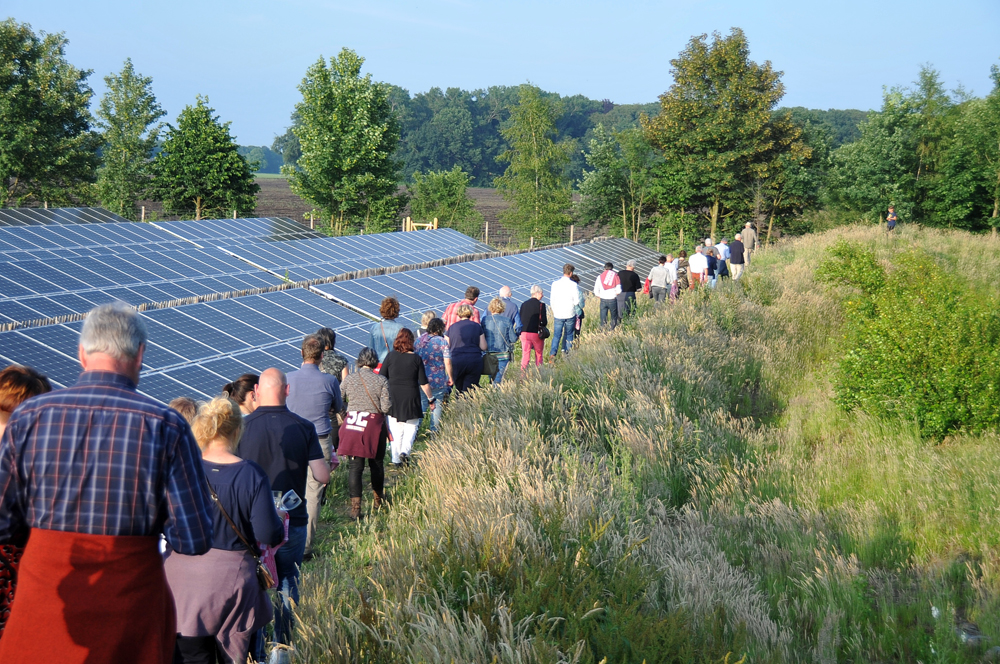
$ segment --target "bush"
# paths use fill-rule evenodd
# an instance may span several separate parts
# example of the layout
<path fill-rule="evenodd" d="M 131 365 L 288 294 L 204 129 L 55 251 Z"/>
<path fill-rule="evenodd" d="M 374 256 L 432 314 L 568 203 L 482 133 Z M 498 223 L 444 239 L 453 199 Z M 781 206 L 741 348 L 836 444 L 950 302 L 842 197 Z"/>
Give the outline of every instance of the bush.
<path fill-rule="evenodd" d="M 944 267 L 924 250 L 912 250 L 897 256 L 892 270 L 887 272 L 877 263 L 873 252 L 841 241 L 830 250 L 834 258 L 822 264 L 816 275 L 826 283 L 848 284 L 861 290 L 861 295 L 847 298 L 848 330 L 848 350 L 840 363 L 836 381 L 837 403 L 847 410 L 859 409 L 876 417 L 905 419 L 917 423 L 923 436 L 938 438 L 954 432 L 979 432 L 1000 424 L 1000 318 L 997 314 L 998 298 L 968 284 L 960 275 Z"/>

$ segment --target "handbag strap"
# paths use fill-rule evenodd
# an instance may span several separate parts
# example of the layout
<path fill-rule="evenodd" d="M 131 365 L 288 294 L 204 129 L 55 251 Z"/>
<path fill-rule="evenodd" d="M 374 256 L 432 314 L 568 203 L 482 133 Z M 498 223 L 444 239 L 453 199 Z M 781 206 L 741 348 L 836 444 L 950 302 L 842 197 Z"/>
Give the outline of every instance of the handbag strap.
<path fill-rule="evenodd" d="M 363 374 L 359 374 L 358 377 L 373 407 L 373 412 L 382 413 L 381 409 L 379 408 L 367 387 L 366 383 L 363 378 Z"/>
<path fill-rule="evenodd" d="M 255 559 L 259 562 L 259 555 L 255 547 L 250 544 L 237 527 L 224 508 L 221 503 L 214 488 L 205 480 L 211 494 L 213 500 L 225 519 L 241 541 L 247 548 Z"/>
<path fill-rule="evenodd" d="M 388 344 L 386 334 L 384 330 L 383 321 L 380 321 L 380 329 L 383 335 L 383 341 L 387 351 L 391 349 L 389 347 Z"/>

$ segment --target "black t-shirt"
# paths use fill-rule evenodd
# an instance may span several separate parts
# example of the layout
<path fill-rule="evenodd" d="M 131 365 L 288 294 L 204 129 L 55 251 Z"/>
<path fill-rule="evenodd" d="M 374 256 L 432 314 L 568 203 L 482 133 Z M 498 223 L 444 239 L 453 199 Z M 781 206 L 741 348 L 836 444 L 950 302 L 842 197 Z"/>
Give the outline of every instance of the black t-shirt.
<path fill-rule="evenodd" d="M 286 406 L 261 406 L 244 418 L 244 432 L 237 451 L 239 457 L 253 461 L 263 469 L 271 484 L 272 490 L 284 493 L 293 489 L 302 500 L 302 504 L 290 512 L 290 526 L 305 526 L 308 520 L 305 502 L 308 465 L 310 461 L 325 458 L 315 428 L 311 422 L 289 411 Z"/>
<path fill-rule="evenodd" d="M 245 460 L 229 464 L 220 464 L 203 460 L 203 467 L 209 483 L 215 491 L 222 506 L 245 538 L 254 546 L 258 540 L 270 546 L 275 546 L 283 540 L 284 527 L 275 509 L 270 484 L 264 471 L 254 462 Z M 246 549 L 221 512 L 216 507 L 213 520 L 214 532 L 212 548 L 233 551 Z"/>
<path fill-rule="evenodd" d="M 420 419 L 423 415 L 419 386 L 428 384 L 424 363 L 420 356 L 414 353 L 401 353 L 391 350 L 387 355 L 379 374 L 387 380 L 391 402 L 389 414 L 398 420 Z M 457 323 L 448 330 L 450 335 L 461 323 Z"/>
<path fill-rule="evenodd" d="M 736 265 L 740 265 L 744 264 L 744 244 L 739 240 L 735 240 L 729 244 L 730 252 L 730 263 Z"/>
<path fill-rule="evenodd" d="M 522 332 L 537 333 L 541 325 L 547 325 L 547 317 L 544 303 L 533 297 L 522 303 L 520 310 L 520 314 L 522 325 Z"/>
<path fill-rule="evenodd" d="M 639 277 L 634 270 L 622 270 L 617 273 L 621 283 L 622 293 L 634 293 L 641 289 L 641 282 Z"/>

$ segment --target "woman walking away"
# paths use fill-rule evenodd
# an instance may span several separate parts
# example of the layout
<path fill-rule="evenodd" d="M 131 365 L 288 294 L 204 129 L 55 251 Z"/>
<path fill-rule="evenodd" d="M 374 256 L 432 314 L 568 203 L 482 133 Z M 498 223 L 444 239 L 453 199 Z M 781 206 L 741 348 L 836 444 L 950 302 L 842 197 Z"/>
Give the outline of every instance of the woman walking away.
<path fill-rule="evenodd" d="M 428 325 L 431 320 L 438 317 L 438 314 L 432 310 L 427 310 L 422 316 L 420 325 L 417 336 L 418 339 L 424 336 L 428 333 Z"/>
<path fill-rule="evenodd" d="M 399 465 L 408 463 L 413 444 L 423 416 L 420 394 L 422 390 L 429 403 L 429 409 L 436 409 L 436 400 L 432 394 L 423 362 L 420 356 L 414 353 L 414 337 L 409 329 L 403 328 L 396 337 L 392 351 L 386 357 L 379 375 L 387 380 L 391 404 L 388 420 L 391 442 L 391 459 L 393 464 Z"/>
<path fill-rule="evenodd" d="M 534 349 L 536 366 L 541 366 L 543 359 L 543 340 L 539 335 L 539 330 L 547 324 L 546 306 L 541 301 L 543 294 L 542 288 L 535 284 L 531 289 L 531 297 L 521 305 L 520 314 L 523 327 L 521 335 L 522 353 L 521 367 L 522 371 L 526 369 L 530 360 L 530 352 Z"/>
<path fill-rule="evenodd" d="M 223 386 L 222 391 L 238 404 L 241 412 L 245 416 L 251 414 L 257 407 L 258 403 L 256 399 L 256 395 L 255 388 L 259 380 L 259 375 L 250 373 L 242 375 L 236 380 Z"/>
<path fill-rule="evenodd" d="M 404 326 L 396 320 L 400 312 L 400 306 L 398 300 L 394 297 L 387 297 L 382 300 L 380 307 L 380 314 L 382 320 L 373 324 L 370 330 L 369 347 L 376 351 L 379 363 L 382 363 L 392 347 L 394 341 L 399 332 Z"/>
<path fill-rule="evenodd" d="M 178 636 L 175 647 L 174 663 L 246 662 L 251 635 L 272 620 L 271 600 L 257 578 L 258 541 L 270 546 L 278 546 L 284 539 L 283 523 L 276 510 L 267 476 L 259 466 L 234 454 L 243 430 L 243 417 L 237 403 L 231 398 L 220 396 L 201 406 L 191 428 L 202 451 L 202 463 L 214 504 L 213 545 L 207 554 L 195 556 L 167 551 L 164 567 L 176 607 Z"/>
<path fill-rule="evenodd" d="M 487 344 L 487 354 L 496 359 L 496 372 L 491 377 L 493 384 L 499 384 L 510 361 L 512 351 L 518 339 L 510 319 L 504 315 L 506 306 L 502 299 L 495 297 L 488 305 L 488 315 L 484 318 L 482 323 Z"/>
<path fill-rule="evenodd" d="M 682 293 L 690 288 L 689 272 L 690 266 L 687 257 L 687 252 L 684 250 L 680 250 L 676 271 L 676 278 L 677 294 Z"/>
<path fill-rule="evenodd" d="M 375 509 L 379 509 L 383 505 L 384 471 L 384 461 L 387 439 L 386 417 L 392 405 L 387 380 L 373 371 L 379 363 L 377 354 L 373 349 L 365 347 L 361 350 L 356 361 L 357 370 L 346 378 L 341 386 L 343 400 L 347 405 L 347 415 L 340 431 L 339 455 L 348 457 L 348 481 L 350 501 L 349 515 L 351 519 L 360 519 L 362 502 L 362 480 L 365 462 L 369 464 Z"/>
<path fill-rule="evenodd" d="M 323 341 L 324 349 L 321 361 L 320 368 L 321 372 L 334 376 L 341 382 L 345 379 L 348 373 L 348 367 L 349 363 L 347 358 L 335 351 L 336 335 L 335 331 L 327 327 L 319 329 L 315 334 Z"/>
<path fill-rule="evenodd" d="M 443 320 L 439 318 L 432 318 L 427 325 L 427 333 L 419 338 L 415 345 L 415 351 L 423 361 L 431 392 L 431 397 L 436 400 L 436 408 L 429 412 L 429 399 L 421 390 L 421 405 L 424 413 L 431 412 L 430 431 L 435 432 L 439 429 L 444 401 L 448 394 L 453 383 L 453 378 L 450 351 L 447 339 L 443 336 L 445 332 L 445 325 Z"/>
<path fill-rule="evenodd" d="M 29 367 L 11 365 L 0 372 L 0 437 L 2 437 L 11 413 L 24 401 L 32 397 L 53 390 L 47 378 Z M 18 564 L 23 553 L 29 531 L 25 530 L 12 538 L 0 543 L 0 637 L 8 619 L 16 588 Z"/>
<path fill-rule="evenodd" d="M 457 308 L 458 321 L 447 330 L 451 357 L 454 384 L 459 393 L 465 392 L 472 387 L 478 385 L 483 369 L 483 363 L 482 352 L 487 349 L 486 339 L 482 326 L 471 319 L 473 311 L 471 305 L 463 304 Z"/>
<path fill-rule="evenodd" d="M 575 283 L 580 290 L 580 296 L 579 303 L 575 309 L 574 337 L 573 346 L 578 345 L 583 326 L 583 321 L 585 317 L 585 310 L 586 292 L 580 286 L 581 280 L 579 276 L 575 273 L 569 277 Z"/>

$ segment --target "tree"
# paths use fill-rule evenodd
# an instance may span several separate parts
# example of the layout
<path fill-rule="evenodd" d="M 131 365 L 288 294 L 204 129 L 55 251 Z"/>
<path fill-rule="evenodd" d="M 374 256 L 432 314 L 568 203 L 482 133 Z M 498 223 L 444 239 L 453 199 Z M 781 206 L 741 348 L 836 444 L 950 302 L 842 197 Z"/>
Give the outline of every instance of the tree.
<path fill-rule="evenodd" d="M 332 232 L 341 234 L 359 226 L 373 233 L 391 228 L 404 202 L 396 193 L 400 165 L 393 157 L 399 137 L 399 127 L 388 98 L 389 86 L 373 81 L 370 74 L 359 74 L 365 60 L 346 47 L 327 64 L 322 57 L 309 68 L 299 88 L 304 98 L 295 106 L 300 122 L 291 129 L 299 141 L 301 152 L 296 168 L 286 164 L 282 169 L 293 191 L 318 207 L 329 217 Z"/>
<path fill-rule="evenodd" d="M 466 194 L 471 177 L 457 165 L 452 170 L 413 174 L 413 185 L 408 187 L 411 196 L 410 207 L 412 216 L 422 222 L 427 222 L 435 218 L 439 219 L 439 224 L 474 237 L 479 235 L 484 221 L 482 214 L 475 209 L 475 202 Z"/>
<path fill-rule="evenodd" d="M 202 219 L 209 215 L 228 216 L 234 209 L 239 216 L 251 216 L 256 208 L 256 194 L 259 190 L 247 161 L 238 151 L 238 147 L 229 131 L 230 122 L 220 123 L 212 108 L 208 106 L 208 99 L 199 95 L 194 106 L 186 106 L 178 116 L 176 127 L 169 125 L 162 148 L 152 164 L 153 179 L 150 190 L 154 200 L 161 200 L 169 211 L 194 213 L 196 219 Z"/>
<path fill-rule="evenodd" d="M 981 104 L 976 107 L 975 129 L 977 136 L 974 151 L 979 162 L 990 175 L 988 187 L 992 198 L 992 212 L 990 216 L 990 223 L 995 233 L 1000 221 L 1000 67 L 994 64 L 991 68 L 991 77 L 994 83 L 994 88 Z"/>
<path fill-rule="evenodd" d="M 152 91 L 152 79 L 137 74 L 131 60 L 127 58 L 120 74 L 104 77 L 108 89 L 101 99 L 97 115 L 103 135 L 102 166 L 98 171 L 97 195 L 105 208 L 126 218 L 134 219 L 136 203 L 149 184 L 149 164 L 158 139 L 160 124 L 154 125 L 165 113 L 158 103 Z"/>
<path fill-rule="evenodd" d="M 643 116 L 641 123 L 650 143 L 661 151 L 666 161 L 678 164 L 685 175 L 683 184 L 695 193 L 691 203 L 704 212 L 710 224 L 711 237 L 717 238 L 716 228 L 720 219 L 738 211 L 748 214 L 741 192 L 755 181 L 771 179 L 779 165 L 777 158 L 802 136 L 788 114 L 774 116 L 772 112 L 784 94 L 779 72 L 773 70 L 770 62 L 759 65 L 749 60 L 749 46 L 742 30 L 735 27 L 727 38 L 714 32 L 712 44 L 707 43 L 707 34 L 693 38 L 679 57 L 671 61 L 675 83 L 660 97 L 661 111 L 656 117 Z"/>
<path fill-rule="evenodd" d="M 57 204 L 66 204 L 89 199 L 91 185 L 96 178 L 99 138 L 91 128 L 91 118 L 88 108 L 93 93 L 86 81 L 91 72 L 80 70 L 68 63 L 64 52 L 67 41 L 62 34 L 34 33 L 29 25 L 9 19 L 0 22 L 0 207 L 45 201 Z"/>
<path fill-rule="evenodd" d="M 501 133 L 509 148 L 498 157 L 498 161 L 508 163 L 505 173 L 495 179 L 495 184 L 501 196 L 513 205 L 499 215 L 501 222 L 515 233 L 522 242 L 531 236 L 546 241 L 557 239 L 559 230 L 570 224 L 571 218 L 567 212 L 571 203 L 571 191 L 569 182 L 562 171 L 568 157 L 564 148 L 556 143 L 555 122 L 559 114 L 558 102 L 545 98 L 537 87 L 526 84 L 520 86 L 518 103 L 510 108 L 510 118 L 501 129 Z"/>

